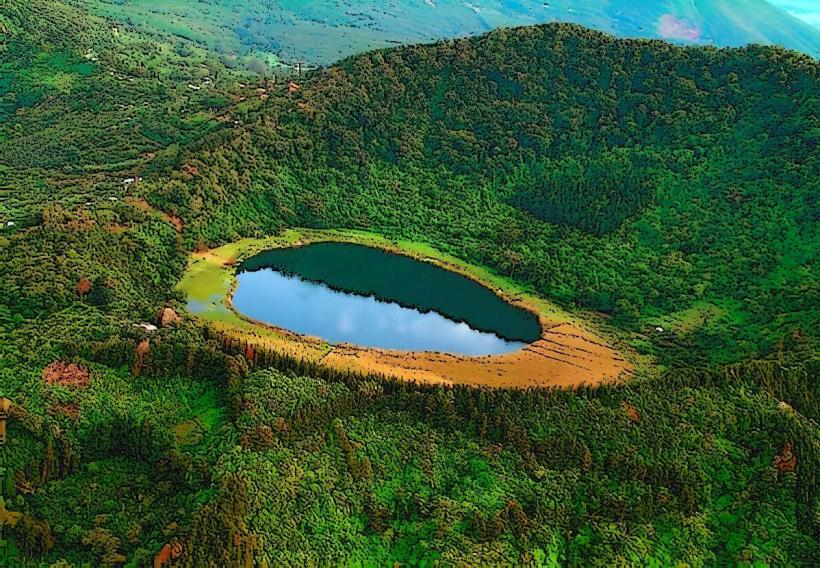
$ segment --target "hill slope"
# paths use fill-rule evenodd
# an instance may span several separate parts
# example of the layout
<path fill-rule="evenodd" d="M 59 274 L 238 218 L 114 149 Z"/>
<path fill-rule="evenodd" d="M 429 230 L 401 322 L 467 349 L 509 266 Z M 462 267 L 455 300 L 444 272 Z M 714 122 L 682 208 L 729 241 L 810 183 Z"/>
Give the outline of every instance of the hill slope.
<path fill-rule="evenodd" d="M 50 0 L 8 0 L 0 13 L 0 78 L 0 165 L 0 209 L 0 221 L 24 226 L 35 222 L 39 209 L 48 202 L 74 206 L 118 194 L 125 178 L 138 176 L 142 164 L 169 147 L 191 140 L 224 126 L 227 108 L 234 107 L 239 94 L 250 94 L 255 86 L 242 90 L 239 82 L 248 78 L 221 65 L 213 55 L 188 42 L 139 34 L 95 17 L 69 3 Z M 38 171 L 36 178 L 27 174 Z"/>
<path fill-rule="evenodd" d="M 817 279 L 811 276 L 818 233 L 811 206 L 818 193 L 816 143 L 818 84 L 816 61 L 779 49 L 751 48 L 735 51 L 687 50 L 659 42 L 623 41 L 567 24 L 499 31 L 477 39 L 391 50 L 353 58 L 312 77 L 295 96 L 284 95 L 230 143 L 204 141 L 179 158 L 196 164 L 202 176 L 173 186 L 150 180 L 142 189 L 153 203 L 190 220 L 188 237 L 214 243 L 256 230 L 255 222 L 268 229 L 286 224 L 357 227 L 445 243 L 457 254 L 519 278 L 551 298 L 616 315 L 633 330 L 654 327 L 669 317 L 695 318 L 684 336 L 723 358 L 768 349 L 798 329 L 816 335 L 816 324 L 795 306 L 804 304 L 799 290 L 817 290 Z M 231 179 L 242 179 L 242 187 L 232 186 Z"/>
<path fill-rule="evenodd" d="M 152 1 L 136 0 L 115 3 L 87 0 L 86 4 L 99 13 L 146 30 L 157 30 L 195 40 L 223 52 L 254 51 L 264 60 L 303 61 L 313 65 L 328 64 L 352 54 L 396 44 L 411 44 L 483 33 L 499 27 L 531 25 L 558 21 L 576 23 L 624 37 L 640 37 L 719 46 L 738 46 L 750 43 L 776 44 L 820 57 L 820 31 L 763 0 L 591 0 L 524 1 L 484 0 L 465 2 L 458 0 L 406 0 L 388 3 L 366 3 L 350 0 L 335 2 L 281 0 L 276 2 L 208 0 L 184 0 L 161 6 Z"/>

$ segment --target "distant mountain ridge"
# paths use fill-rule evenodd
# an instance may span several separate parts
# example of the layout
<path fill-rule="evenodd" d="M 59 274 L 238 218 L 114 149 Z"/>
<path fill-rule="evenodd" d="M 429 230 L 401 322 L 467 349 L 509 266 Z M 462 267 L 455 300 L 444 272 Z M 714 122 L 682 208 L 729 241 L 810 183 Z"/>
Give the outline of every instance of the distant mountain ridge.
<path fill-rule="evenodd" d="M 312 0 L 281 0 L 274 2 L 259 0 L 180 0 L 169 6 L 160 6 L 148 0 L 125 0 L 115 3 L 104 3 L 99 0 L 81 0 L 96 13 L 146 29 L 162 31 L 208 45 L 224 53 L 256 52 L 263 60 L 301 61 L 313 65 L 327 65 L 353 54 L 398 44 L 422 43 L 483 33 L 496 28 L 539 24 L 557 21 L 575 23 L 624 37 L 639 37 L 699 45 L 740 46 L 752 43 L 775 44 L 820 58 L 820 31 L 764 0 L 555 0 L 547 2 L 529 0 L 405 0 L 388 4 L 350 0 L 331 2 Z"/>

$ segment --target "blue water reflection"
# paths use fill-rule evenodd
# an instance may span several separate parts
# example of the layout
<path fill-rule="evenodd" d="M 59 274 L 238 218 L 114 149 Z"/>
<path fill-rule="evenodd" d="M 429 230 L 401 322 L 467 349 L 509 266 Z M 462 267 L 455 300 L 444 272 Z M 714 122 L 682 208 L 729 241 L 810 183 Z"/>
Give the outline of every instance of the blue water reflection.
<path fill-rule="evenodd" d="M 435 312 L 422 313 L 416 309 L 406 308 L 394 303 L 334 290 L 326 286 L 285 275 L 267 268 L 238 274 L 238 285 L 233 298 L 233 304 L 238 311 L 254 319 L 302 334 L 320 337 L 333 344 L 348 343 L 363 346 L 408 351 L 432 351 L 471 355 L 494 355 L 520 350 L 525 344 L 505 340 L 494 334 L 475 330 L 464 323 L 455 322 Z"/>

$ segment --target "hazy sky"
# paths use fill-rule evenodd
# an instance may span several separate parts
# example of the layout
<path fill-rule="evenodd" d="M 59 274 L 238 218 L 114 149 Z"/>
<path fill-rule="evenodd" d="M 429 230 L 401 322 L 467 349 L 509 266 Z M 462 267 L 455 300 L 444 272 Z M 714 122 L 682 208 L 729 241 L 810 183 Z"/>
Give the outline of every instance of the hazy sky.
<path fill-rule="evenodd" d="M 820 0 L 768 0 L 773 4 L 781 7 L 814 26 L 820 28 Z"/>

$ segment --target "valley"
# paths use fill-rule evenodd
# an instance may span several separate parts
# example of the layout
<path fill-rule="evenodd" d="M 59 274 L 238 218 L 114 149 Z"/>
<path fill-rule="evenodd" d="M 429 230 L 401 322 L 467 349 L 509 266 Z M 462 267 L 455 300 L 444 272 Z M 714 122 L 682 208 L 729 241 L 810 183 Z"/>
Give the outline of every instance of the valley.
<path fill-rule="evenodd" d="M 679 0 L 655 3 L 632 0 L 589 1 L 557 0 L 552 2 L 487 0 L 468 2 L 457 0 L 405 0 L 384 5 L 346 0 L 333 2 L 280 0 L 275 2 L 210 0 L 178 0 L 160 5 L 150 0 L 129 0 L 123 3 L 86 0 L 86 4 L 96 13 L 145 31 L 165 34 L 213 49 L 235 60 L 237 55 L 256 66 L 302 63 L 311 67 L 328 65 L 350 56 L 375 49 L 478 35 L 499 28 L 562 22 L 574 23 L 623 37 L 640 37 L 703 45 L 738 46 L 751 42 L 782 45 L 817 57 L 820 53 L 820 31 L 762 0 L 738 0 L 731 2 L 708 0 Z"/>
<path fill-rule="evenodd" d="M 662 2 L 396 2 L 385 4 L 347 2 L 7 0 L 0 7 L 0 424 L 0 565 L 164 567 L 321 565 L 522 566 L 812 566 L 819 554 L 820 295 L 818 199 L 820 195 L 820 87 L 816 33 L 762 0 Z M 483 332 L 496 342 L 466 355 L 439 342 L 396 349 L 402 320 L 368 321 L 341 338 L 333 335 L 345 306 L 378 299 L 410 319 L 437 314 L 443 330 L 462 330 L 470 348 Z M 298 281 L 292 306 L 277 303 L 272 281 L 256 282 L 249 305 L 236 302 L 240 277 L 268 272 Z M 311 312 L 316 328 L 277 318 Z M 283 311 L 252 314 L 261 296 Z M 309 305 L 318 287 L 333 310 Z M 552 22 L 550 13 L 565 9 L 569 22 Z"/>

